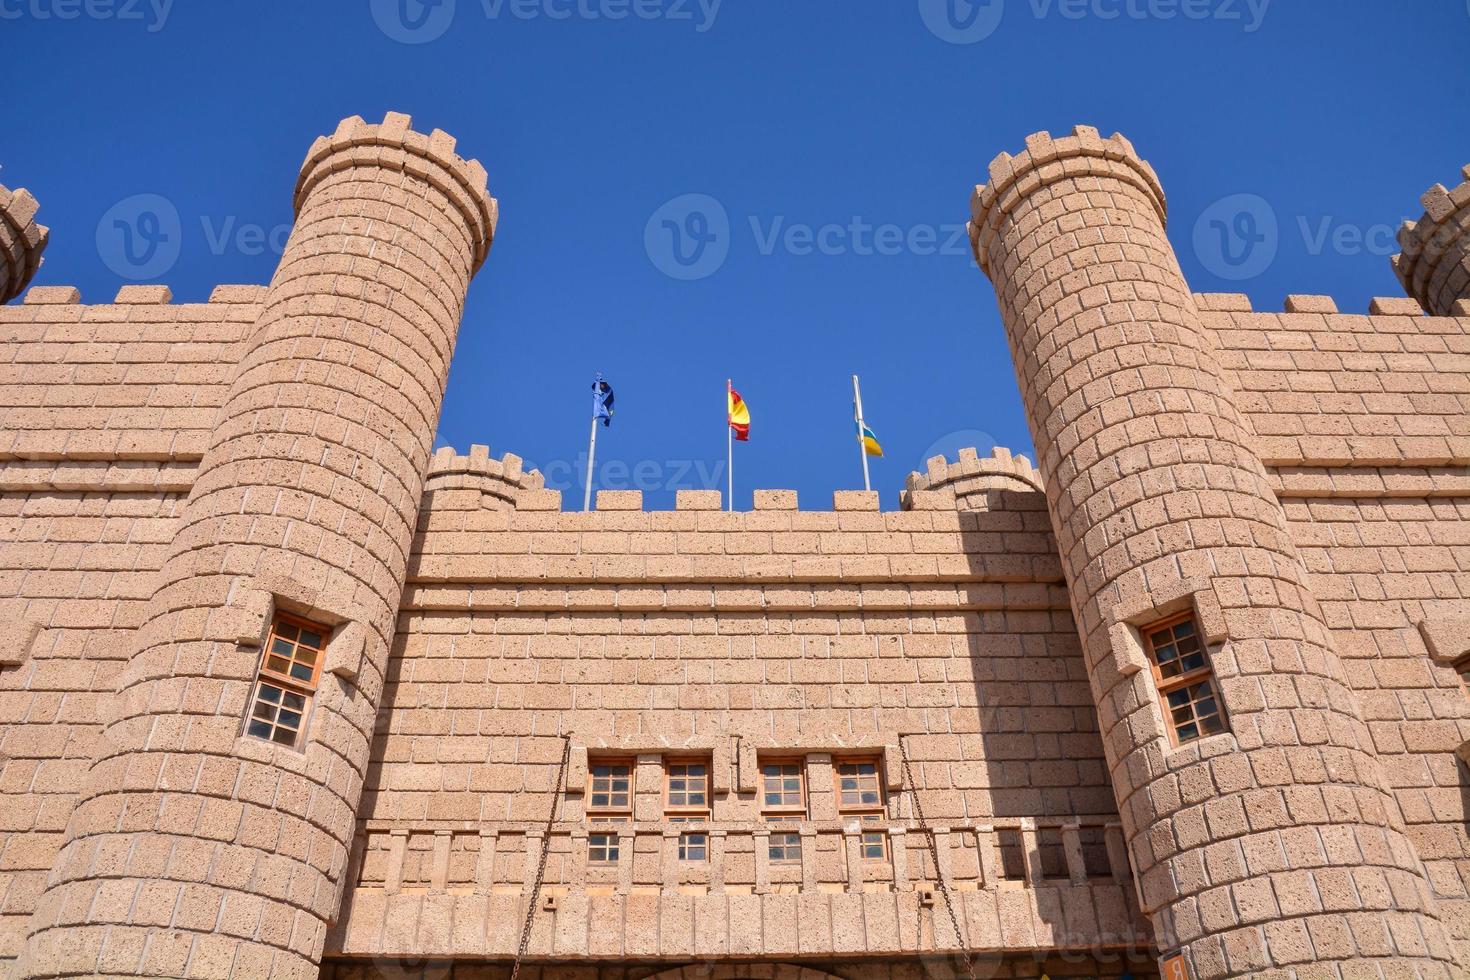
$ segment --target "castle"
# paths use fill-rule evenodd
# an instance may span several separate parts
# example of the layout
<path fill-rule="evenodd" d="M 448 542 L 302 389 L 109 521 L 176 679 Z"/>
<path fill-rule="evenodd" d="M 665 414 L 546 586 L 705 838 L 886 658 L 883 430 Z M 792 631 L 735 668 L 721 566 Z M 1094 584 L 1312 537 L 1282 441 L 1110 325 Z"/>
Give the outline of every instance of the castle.
<path fill-rule="evenodd" d="M 0 190 L 0 301 L 0 453 L 0 971 L 19 979 L 100 976 L 613 980 L 978 980 L 993 978 L 1442 978 L 1470 976 L 1470 540 L 1470 184 L 1430 190 L 1394 264 L 1408 294 L 1344 314 L 1325 296 L 1288 296 L 1284 312 L 1254 312 L 1244 296 L 1191 293 L 1165 234 L 1165 199 L 1156 175 L 1122 136 L 1034 134 L 1019 155 L 997 157 L 971 202 L 973 249 L 999 301 L 1039 459 L 963 453 L 911 477 L 898 511 L 881 511 L 876 493 L 836 492 L 829 509 L 801 510 L 792 491 L 757 491 L 751 512 L 725 513 L 718 491 L 680 492 L 674 511 L 645 512 L 638 492 L 600 492 L 595 513 L 571 513 L 516 456 L 431 450 L 467 288 L 489 252 L 498 214 L 481 166 L 392 113 L 378 126 L 353 118 L 311 146 L 295 193 L 296 225 L 269 286 L 219 286 L 206 304 L 172 304 L 166 286 L 124 286 L 110 304 L 83 305 L 72 287 L 28 286 L 47 240 L 30 194 Z"/>

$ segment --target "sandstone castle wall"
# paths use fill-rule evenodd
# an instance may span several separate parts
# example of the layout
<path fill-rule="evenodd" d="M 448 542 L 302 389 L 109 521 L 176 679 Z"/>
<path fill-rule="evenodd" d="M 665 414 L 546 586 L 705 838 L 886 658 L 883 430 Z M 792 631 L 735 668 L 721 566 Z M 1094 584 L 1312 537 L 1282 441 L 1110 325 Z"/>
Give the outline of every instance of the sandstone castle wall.
<path fill-rule="evenodd" d="M 999 977 L 1153 975 L 1159 954 L 1184 953 L 1196 978 L 1377 964 L 1428 978 L 1470 969 L 1470 796 L 1466 796 L 1470 705 L 1461 671 L 1470 649 L 1470 309 L 1464 305 L 1463 188 L 1426 195 L 1426 218 L 1404 233 L 1407 297 L 1375 299 L 1367 313 L 1340 313 L 1328 297 L 1289 296 L 1282 311 L 1254 311 L 1244 296 L 1190 292 L 1166 243 L 1159 182 L 1119 136 L 1033 137 L 1024 156 L 998 160 L 976 210 L 980 263 L 995 279 L 1039 453 L 1037 465 L 1003 452 L 931 461 L 886 511 L 875 494 L 841 492 L 812 511 L 787 490 L 759 491 L 752 512 L 723 512 L 718 492 L 682 492 L 675 511 L 646 512 L 637 493 L 600 493 L 595 513 L 570 513 L 514 455 L 429 453 L 464 292 L 489 243 L 496 215 L 479 167 L 393 114 L 379 127 L 352 120 L 312 149 L 298 196 L 298 227 L 270 286 L 219 286 L 207 304 L 173 304 L 166 287 L 125 286 L 112 303 L 85 305 L 70 287 L 30 287 L 45 237 L 22 194 L 0 193 L 6 290 L 23 298 L 0 309 L 0 809 L 0 959 L 15 976 L 432 976 L 435 961 L 487 978 L 513 958 L 539 858 L 548 857 L 528 953 L 537 974 L 642 980 L 691 962 L 751 961 L 775 980 L 806 973 L 879 980 L 966 945 Z M 1127 629 L 1157 613 L 1190 608 L 1205 625 L 1232 732 L 1171 752 Z M 240 737 L 261 633 L 275 610 L 312 615 L 336 629 L 305 753 Z M 756 767 L 777 756 L 804 761 L 810 805 L 799 862 L 771 862 Z M 679 757 L 708 760 L 714 789 L 708 859 L 679 861 L 680 828 L 664 819 L 662 761 Z M 588 861 L 588 764 L 628 759 L 635 796 L 616 862 Z M 863 827 L 837 812 L 834 765 L 877 758 L 884 774 L 883 861 L 863 859 Z"/>

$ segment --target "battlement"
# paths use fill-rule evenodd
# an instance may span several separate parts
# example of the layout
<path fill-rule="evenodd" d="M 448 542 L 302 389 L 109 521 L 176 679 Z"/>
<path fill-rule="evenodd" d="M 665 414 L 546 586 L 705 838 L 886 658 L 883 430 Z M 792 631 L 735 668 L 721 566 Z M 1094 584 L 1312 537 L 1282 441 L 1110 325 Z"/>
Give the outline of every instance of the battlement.
<path fill-rule="evenodd" d="M 399 168 L 425 181 L 446 195 L 459 212 L 471 232 L 474 243 L 473 271 L 478 269 L 487 256 L 498 221 L 498 202 L 488 193 L 487 172 L 479 160 L 466 160 L 455 153 L 456 139 L 439 128 L 427 136 L 411 130 L 411 116 L 389 111 L 381 124 L 367 124 L 359 115 L 345 118 L 331 137 L 318 137 L 308 152 L 295 190 L 294 203 L 297 215 L 313 189 L 332 174 L 367 162 L 390 169 Z M 403 151 L 403 158 L 379 152 L 380 148 Z"/>
<path fill-rule="evenodd" d="M 0 305 L 6 303 L 24 290 L 42 263 L 42 256 L 49 239 L 49 230 L 34 221 L 40 206 L 32 194 L 23 188 L 12 191 L 0 184 Z"/>
<path fill-rule="evenodd" d="M 1452 191 L 1437 183 L 1420 198 L 1426 213 L 1417 221 L 1406 221 L 1400 228 L 1398 240 L 1403 251 L 1392 258 L 1392 265 L 1406 291 L 1431 312 L 1440 315 L 1470 315 L 1470 264 L 1470 164 L 1461 170 L 1465 180 Z"/>
<path fill-rule="evenodd" d="M 1008 448 L 995 447 L 989 457 L 981 458 L 974 447 L 959 449 L 957 460 L 951 463 L 943 455 L 928 459 L 926 472 L 910 472 L 902 498 L 904 510 L 931 509 L 948 503 L 961 509 L 984 511 L 994 509 L 993 492 L 1043 493 L 1044 487 L 1041 476 L 1026 456 L 1013 456 Z"/>
<path fill-rule="evenodd" d="M 67 285 L 33 286 L 25 293 L 21 306 L 81 306 L 93 311 L 112 305 L 119 306 L 173 305 L 173 295 L 170 287 L 164 284 L 122 285 L 109 304 L 84 304 L 78 287 Z M 223 284 L 212 288 L 207 303 L 232 305 L 259 304 L 263 301 L 268 287 L 263 285 Z M 182 310 L 203 304 L 178 304 Z M 99 313 L 88 313 L 93 318 L 101 318 Z"/>
<path fill-rule="evenodd" d="M 1194 293 L 1194 299 L 1198 310 L 1203 313 L 1301 313 L 1334 314 L 1340 313 L 1335 299 L 1331 296 L 1308 294 L 1291 294 L 1286 297 L 1280 311 L 1255 311 L 1249 296 L 1242 293 Z M 1370 300 L 1368 312 L 1370 316 L 1403 316 L 1422 317 L 1427 315 L 1425 310 L 1414 297 L 1374 297 Z"/>
<path fill-rule="evenodd" d="M 524 470 L 522 457 L 507 452 L 500 460 L 491 459 L 487 445 L 472 445 L 468 455 L 459 455 L 450 447 L 438 449 L 431 459 L 425 481 L 424 507 L 445 507 L 454 496 L 453 491 L 467 491 L 481 495 L 475 506 L 514 507 L 522 492 L 540 490 L 544 484 L 542 474 L 535 470 Z"/>
<path fill-rule="evenodd" d="M 1040 131 L 1025 138 L 1026 150 L 1015 156 L 1002 152 L 988 166 L 989 183 L 976 186 L 971 199 L 970 239 L 977 260 L 989 276 L 988 246 L 1000 221 L 1018 202 L 1037 189 L 1061 179 L 1087 175 L 1109 176 L 1134 185 L 1145 194 L 1156 211 L 1161 224 L 1165 223 L 1167 212 L 1165 196 L 1154 169 L 1139 157 L 1130 141 L 1118 132 L 1104 140 L 1094 126 L 1073 126 L 1072 135 L 1054 139 L 1048 131 Z"/>

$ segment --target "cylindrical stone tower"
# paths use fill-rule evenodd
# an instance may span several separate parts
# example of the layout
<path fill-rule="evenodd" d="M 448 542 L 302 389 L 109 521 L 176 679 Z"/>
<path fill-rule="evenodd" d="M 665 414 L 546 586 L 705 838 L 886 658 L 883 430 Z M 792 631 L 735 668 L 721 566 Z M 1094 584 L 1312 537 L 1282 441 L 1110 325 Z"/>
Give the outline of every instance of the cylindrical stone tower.
<path fill-rule="evenodd" d="M 17 976 L 316 977 L 327 925 L 336 914 L 409 551 L 467 287 L 489 248 L 497 215 L 482 166 L 456 156 L 451 136 L 411 132 L 408 117 L 390 113 L 380 126 L 352 117 L 310 149 L 296 193 L 297 221 L 232 384 L 167 558 L 56 866 L 33 917 Z M 265 632 L 276 610 L 311 618 L 329 630 L 318 689 L 294 745 L 251 738 L 245 726 Z"/>
<path fill-rule="evenodd" d="M 1452 191 L 1437 183 L 1421 197 L 1426 213 L 1416 222 L 1405 222 L 1399 232 L 1398 239 L 1403 251 L 1391 259 L 1394 269 L 1406 291 L 1430 314 L 1438 316 L 1470 315 L 1470 307 L 1456 307 L 1459 303 L 1470 302 L 1470 164 L 1463 169 L 1464 181 Z"/>
<path fill-rule="evenodd" d="M 1298 555 L 1165 233 L 1165 202 L 1157 178 L 1124 138 L 1079 126 L 1069 138 L 1034 134 L 1019 157 L 1001 156 L 990 165 L 990 183 L 975 190 L 971 231 L 978 261 L 995 285 L 1031 428 L 1140 893 L 1167 961 L 1182 955 L 1196 977 L 1449 977 L 1453 969 L 1450 948 L 1419 861 L 1408 839 Z M 1197 738 L 1160 704 L 1148 629 L 1183 611 L 1193 615 L 1212 664 L 1226 730 Z"/>
<path fill-rule="evenodd" d="M 24 188 L 12 191 L 0 184 L 0 305 L 6 303 L 24 291 L 41 264 L 42 256 L 48 241 L 48 229 L 36 223 L 35 218 L 39 206 L 35 198 Z"/>

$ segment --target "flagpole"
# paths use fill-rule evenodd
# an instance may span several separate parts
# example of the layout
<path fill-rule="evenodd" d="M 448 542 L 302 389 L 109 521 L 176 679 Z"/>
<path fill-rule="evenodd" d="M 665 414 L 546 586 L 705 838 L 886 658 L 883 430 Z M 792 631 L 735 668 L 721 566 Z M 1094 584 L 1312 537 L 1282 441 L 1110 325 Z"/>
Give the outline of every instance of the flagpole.
<path fill-rule="evenodd" d="M 871 491 L 869 468 L 864 427 L 864 422 L 858 375 L 854 374 L 852 377 L 854 392 L 855 409 L 857 417 L 858 441 L 862 463 L 865 491 Z"/>
<path fill-rule="evenodd" d="M 730 397 L 733 390 L 733 379 L 727 379 L 727 426 L 727 510 L 733 512 L 734 507 L 733 490 L 733 428 L 730 423 Z"/>
<path fill-rule="evenodd" d="M 584 512 L 590 511 L 592 496 L 592 483 L 595 464 L 595 457 L 596 439 L 598 427 L 598 418 L 594 415 L 591 422 L 591 428 L 584 495 Z"/>

